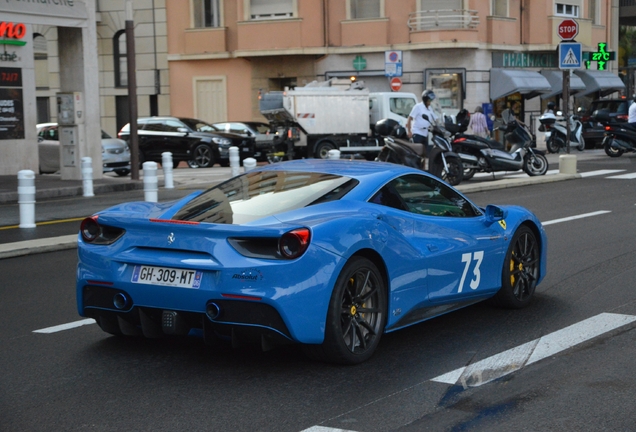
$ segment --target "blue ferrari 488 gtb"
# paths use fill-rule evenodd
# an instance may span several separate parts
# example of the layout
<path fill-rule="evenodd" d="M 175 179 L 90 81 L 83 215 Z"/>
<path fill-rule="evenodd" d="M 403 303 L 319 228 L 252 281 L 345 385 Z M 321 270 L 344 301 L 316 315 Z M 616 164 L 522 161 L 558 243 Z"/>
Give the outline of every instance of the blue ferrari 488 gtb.
<path fill-rule="evenodd" d="M 93 318 L 105 332 L 117 335 L 154 337 L 200 334 L 208 344 L 220 339 L 257 342 L 265 348 L 281 343 L 300 343 L 311 358 L 350 365 L 364 361 L 373 354 L 383 333 L 391 332 L 488 298 L 503 307 L 521 308 L 529 304 L 537 286 L 546 274 L 547 238 L 540 222 L 531 212 L 519 206 L 477 206 L 452 187 L 425 172 L 393 164 L 342 160 L 299 160 L 263 166 L 172 203 L 135 202 L 122 204 L 98 213 L 82 221 L 78 242 L 77 301 L 80 315 Z"/>

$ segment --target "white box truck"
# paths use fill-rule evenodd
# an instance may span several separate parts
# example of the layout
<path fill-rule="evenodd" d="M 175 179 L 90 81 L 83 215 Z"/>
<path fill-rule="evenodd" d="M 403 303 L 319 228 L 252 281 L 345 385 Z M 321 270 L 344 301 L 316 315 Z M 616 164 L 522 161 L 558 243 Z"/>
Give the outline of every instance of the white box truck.
<path fill-rule="evenodd" d="M 331 79 L 323 82 L 313 82 L 303 87 L 270 92 L 260 95 L 260 111 L 273 127 L 285 129 L 282 133 L 287 137 L 287 144 L 293 143 L 293 150 L 295 157 L 304 157 L 327 158 L 329 150 L 336 149 L 351 156 L 359 154 L 369 159 L 374 159 L 384 144 L 382 139 L 374 133 L 373 127 L 378 120 L 390 117 L 404 126 L 412 107 L 418 100 L 414 94 L 393 92 L 370 93 L 361 81 L 352 83 L 348 80 Z"/>

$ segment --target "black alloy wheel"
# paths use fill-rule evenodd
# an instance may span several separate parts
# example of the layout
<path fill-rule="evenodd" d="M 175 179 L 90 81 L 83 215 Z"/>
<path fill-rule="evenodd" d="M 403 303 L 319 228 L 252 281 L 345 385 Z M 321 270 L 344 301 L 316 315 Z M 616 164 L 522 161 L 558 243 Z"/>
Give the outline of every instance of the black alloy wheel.
<path fill-rule="evenodd" d="M 317 360 L 340 364 L 357 364 L 365 361 L 370 358 L 378 345 L 386 323 L 387 295 L 385 283 L 377 267 L 369 260 L 363 257 L 355 256 L 344 267 L 338 278 L 331 297 L 327 317 L 324 342 L 320 345 L 304 345 L 305 351 L 308 356 Z"/>
<path fill-rule="evenodd" d="M 515 232 L 505 257 L 502 272 L 502 286 L 493 298 L 493 302 L 499 306 L 516 309 L 526 307 L 530 302 L 534 294 L 539 275 L 540 263 L 540 247 L 534 232 L 528 227 L 523 225 Z"/>
<path fill-rule="evenodd" d="M 212 167 L 214 165 L 215 161 L 213 150 L 208 144 L 199 144 L 194 148 L 193 153 L 191 160 L 193 165 L 197 167 L 204 168 Z M 189 164 L 192 168 L 196 167 Z"/>

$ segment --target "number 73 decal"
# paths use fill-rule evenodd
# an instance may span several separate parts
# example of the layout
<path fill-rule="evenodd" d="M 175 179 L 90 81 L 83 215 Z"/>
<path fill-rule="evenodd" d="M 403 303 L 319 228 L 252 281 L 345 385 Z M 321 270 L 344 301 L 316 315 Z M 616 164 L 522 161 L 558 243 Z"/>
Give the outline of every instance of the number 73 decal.
<path fill-rule="evenodd" d="M 473 253 L 468 253 L 462 254 L 462 261 L 465 265 L 461 279 L 459 284 L 458 293 L 462 292 L 467 274 L 470 268 L 473 261 L 475 262 L 474 267 L 472 272 L 473 276 L 471 280 L 469 285 L 472 290 L 475 290 L 479 287 L 481 274 L 480 271 L 480 266 L 483 260 L 484 255 L 484 251 L 477 251 Z"/>

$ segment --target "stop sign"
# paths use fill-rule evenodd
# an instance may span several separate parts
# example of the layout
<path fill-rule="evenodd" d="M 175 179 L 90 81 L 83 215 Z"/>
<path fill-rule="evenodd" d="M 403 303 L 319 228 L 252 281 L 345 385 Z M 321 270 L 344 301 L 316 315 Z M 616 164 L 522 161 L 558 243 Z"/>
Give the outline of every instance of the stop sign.
<path fill-rule="evenodd" d="M 400 90 L 402 86 L 402 82 L 400 78 L 396 77 L 393 77 L 390 82 L 391 90 L 396 92 Z"/>
<path fill-rule="evenodd" d="M 564 19 L 559 25 L 557 31 L 559 36 L 562 40 L 567 41 L 574 39 L 578 33 L 578 22 L 573 19 Z"/>

